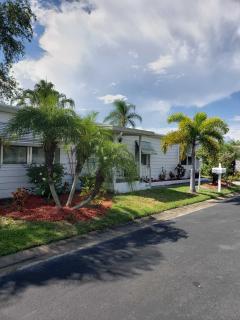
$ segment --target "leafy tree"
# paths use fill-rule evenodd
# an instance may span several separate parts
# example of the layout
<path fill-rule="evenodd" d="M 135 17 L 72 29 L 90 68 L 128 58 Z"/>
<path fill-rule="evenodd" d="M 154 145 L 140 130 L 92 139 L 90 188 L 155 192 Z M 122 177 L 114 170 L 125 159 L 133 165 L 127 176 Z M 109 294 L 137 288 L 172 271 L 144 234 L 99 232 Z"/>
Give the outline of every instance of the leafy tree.
<path fill-rule="evenodd" d="M 197 156 L 203 160 L 202 171 L 203 174 L 207 175 L 212 177 L 214 183 L 215 182 L 217 181 L 217 176 L 216 174 L 212 174 L 212 169 L 213 167 L 217 167 L 220 162 L 223 165 L 221 166 L 226 168 L 226 177 L 227 177 L 234 174 L 235 168 L 235 162 L 238 157 L 238 154 L 232 143 L 224 143 L 220 144 L 218 152 L 213 153 L 208 151 L 201 147 L 197 152 Z"/>
<path fill-rule="evenodd" d="M 135 120 L 142 122 L 142 117 L 138 114 L 135 112 L 136 106 L 132 104 L 130 104 L 122 100 L 115 100 L 113 104 L 114 104 L 114 110 L 110 112 L 108 116 L 104 119 L 104 122 L 109 122 L 110 124 L 125 128 L 129 126 L 129 125 L 134 128 L 136 125 Z"/>
<path fill-rule="evenodd" d="M 20 136 L 30 132 L 41 137 L 45 154 L 45 163 L 47 168 L 49 187 L 54 200 L 57 206 L 61 208 L 61 206 L 54 184 L 54 159 L 56 150 L 59 143 L 70 141 L 73 134 L 73 130 L 75 123 L 76 114 L 70 106 L 69 108 L 69 101 L 72 106 L 73 101 L 68 99 L 57 91 L 55 90 L 53 85 L 45 81 L 40 81 L 34 88 L 34 90 L 27 90 L 23 92 L 22 97 L 17 98 L 22 100 L 21 105 L 23 106 L 9 122 L 7 130 L 11 133 Z"/>
<path fill-rule="evenodd" d="M 163 139 L 162 142 L 162 148 L 165 153 L 169 147 L 176 144 L 180 144 L 180 154 L 181 158 L 185 158 L 188 150 L 191 150 L 192 162 L 192 185 L 190 191 L 192 192 L 196 192 L 195 183 L 195 162 L 196 150 L 197 146 L 201 146 L 210 153 L 217 153 L 219 149 L 219 143 L 223 143 L 223 135 L 227 133 L 228 128 L 225 122 L 221 119 L 217 117 L 208 118 L 206 113 L 202 112 L 198 112 L 192 119 L 186 115 L 182 113 L 175 113 L 168 117 L 168 122 L 171 123 L 175 122 L 178 123 L 178 130 L 169 132 Z"/>
<path fill-rule="evenodd" d="M 95 177 L 95 181 L 94 186 L 89 196 L 79 204 L 74 207 L 74 210 L 84 206 L 94 199 L 99 192 L 104 182 L 111 181 L 112 175 L 113 177 L 114 170 L 122 170 L 125 174 L 126 181 L 130 184 L 136 179 L 137 173 L 135 161 L 133 155 L 128 151 L 126 146 L 112 141 L 104 137 L 95 150 L 95 154 L 97 165 Z"/>
<path fill-rule="evenodd" d="M 10 71 L 11 71 L 12 64 L 16 62 L 24 53 L 24 41 L 31 41 L 33 35 L 32 24 L 35 19 L 35 16 L 32 11 L 28 0 L 7 0 L 0 2 L 0 98 L 6 97 L 6 98 L 10 99 L 16 88 L 16 83 Z"/>

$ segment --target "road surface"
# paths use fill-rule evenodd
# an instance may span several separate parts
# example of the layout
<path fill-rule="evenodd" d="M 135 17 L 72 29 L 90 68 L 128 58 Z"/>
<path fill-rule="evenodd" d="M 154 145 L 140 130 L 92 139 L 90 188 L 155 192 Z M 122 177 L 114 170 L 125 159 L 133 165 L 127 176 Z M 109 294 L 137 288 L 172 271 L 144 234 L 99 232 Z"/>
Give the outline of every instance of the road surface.
<path fill-rule="evenodd" d="M 11 274 L 0 279 L 0 320 L 20 320 L 24 319 L 35 320 L 157 320 L 240 320 L 240 198 L 224 202 L 210 208 L 164 223 L 157 221 L 150 227 L 145 228 L 86 249 L 80 250 L 72 254 L 54 259 Z"/>

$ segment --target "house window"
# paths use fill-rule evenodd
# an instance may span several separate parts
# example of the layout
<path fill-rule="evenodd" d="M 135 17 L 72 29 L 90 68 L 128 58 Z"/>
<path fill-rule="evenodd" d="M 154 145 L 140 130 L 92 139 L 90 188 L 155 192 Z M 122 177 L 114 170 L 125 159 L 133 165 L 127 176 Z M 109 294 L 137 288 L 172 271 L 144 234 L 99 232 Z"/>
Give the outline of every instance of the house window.
<path fill-rule="evenodd" d="M 150 165 L 150 155 L 148 154 L 142 154 L 141 159 L 142 166 L 143 165 Z"/>
<path fill-rule="evenodd" d="M 188 165 L 192 165 L 192 157 L 190 156 L 188 156 Z"/>
<path fill-rule="evenodd" d="M 23 146 L 7 146 L 3 148 L 3 164 L 26 164 L 27 162 L 27 147 Z"/>
<path fill-rule="evenodd" d="M 45 162 L 45 156 L 43 148 L 39 147 L 32 147 L 32 163 L 35 164 L 44 164 Z"/>

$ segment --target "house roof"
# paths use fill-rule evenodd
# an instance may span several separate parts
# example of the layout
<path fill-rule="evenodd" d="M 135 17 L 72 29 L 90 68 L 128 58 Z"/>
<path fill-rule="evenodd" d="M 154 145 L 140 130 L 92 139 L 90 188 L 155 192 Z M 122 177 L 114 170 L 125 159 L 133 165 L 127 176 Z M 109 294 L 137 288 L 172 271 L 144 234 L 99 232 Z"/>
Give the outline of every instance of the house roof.
<path fill-rule="evenodd" d="M 99 124 L 102 126 L 106 128 L 107 129 L 114 130 L 112 131 L 118 134 L 122 133 L 122 135 L 129 136 L 149 136 L 159 138 L 159 137 L 163 137 L 163 135 L 155 133 L 156 132 L 141 129 L 131 128 L 126 128 L 110 125 Z"/>

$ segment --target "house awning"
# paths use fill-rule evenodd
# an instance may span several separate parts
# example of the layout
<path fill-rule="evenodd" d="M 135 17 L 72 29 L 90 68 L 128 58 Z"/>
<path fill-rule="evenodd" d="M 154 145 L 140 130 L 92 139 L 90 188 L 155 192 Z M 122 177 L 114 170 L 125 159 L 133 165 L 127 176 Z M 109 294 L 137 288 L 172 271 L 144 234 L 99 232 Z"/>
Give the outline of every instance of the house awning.
<path fill-rule="evenodd" d="M 143 141 L 142 140 L 141 145 L 142 154 L 157 154 L 157 153 L 151 143 L 152 142 Z M 139 142 L 137 141 L 135 141 L 138 149 L 139 151 Z"/>

